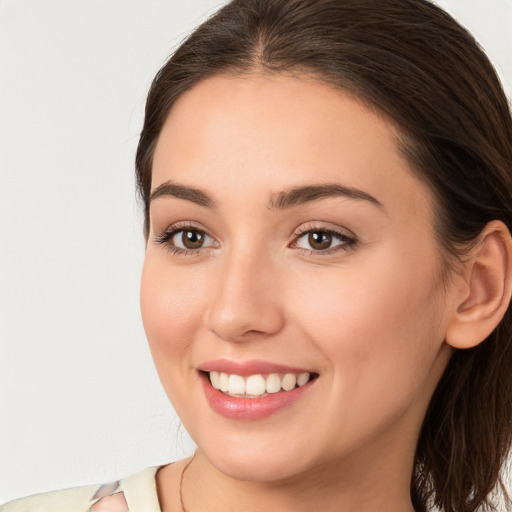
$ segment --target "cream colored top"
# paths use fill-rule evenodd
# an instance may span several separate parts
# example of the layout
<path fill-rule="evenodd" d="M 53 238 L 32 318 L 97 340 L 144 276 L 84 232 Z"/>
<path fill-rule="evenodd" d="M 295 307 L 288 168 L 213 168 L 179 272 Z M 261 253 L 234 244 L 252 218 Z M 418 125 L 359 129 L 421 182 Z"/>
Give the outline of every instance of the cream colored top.
<path fill-rule="evenodd" d="M 157 495 L 155 476 L 159 467 L 150 467 L 121 480 L 109 484 L 85 486 L 39 494 L 15 500 L 0 506 L 0 512 L 134 512 L 161 512 Z"/>

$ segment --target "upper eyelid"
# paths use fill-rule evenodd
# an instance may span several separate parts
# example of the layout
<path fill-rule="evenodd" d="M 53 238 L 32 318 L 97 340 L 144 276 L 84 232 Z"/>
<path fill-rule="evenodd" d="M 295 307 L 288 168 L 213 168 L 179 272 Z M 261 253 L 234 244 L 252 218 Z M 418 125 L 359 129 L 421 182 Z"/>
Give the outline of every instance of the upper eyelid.
<path fill-rule="evenodd" d="M 346 236 L 350 238 L 357 238 L 353 231 L 345 227 L 339 226 L 335 226 L 329 223 L 328 222 L 329 226 L 322 222 L 318 225 L 313 222 L 309 223 L 302 224 L 293 231 L 293 236 L 298 236 L 313 231 L 319 231 L 337 234 Z"/>
<path fill-rule="evenodd" d="M 297 240 L 302 238 L 309 233 L 314 232 L 319 232 L 331 234 L 334 237 L 340 239 L 345 238 L 345 243 L 350 241 L 355 243 L 357 240 L 355 236 L 351 233 L 349 234 L 340 230 L 330 229 L 315 228 L 311 229 L 308 229 L 304 231 L 294 234 L 294 237 L 291 243 L 295 243 Z"/>
<path fill-rule="evenodd" d="M 210 234 L 210 230 L 200 225 L 196 225 L 195 221 L 178 221 L 164 228 L 165 229 L 156 230 L 157 235 L 155 236 L 160 236 L 164 234 L 169 234 L 181 231 L 186 231 L 187 229 L 191 231 L 199 231 L 204 233 L 211 237 L 216 239 L 216 237 Z"/>
<path fill-rule="evenodd" d="M 189 223 L 186 223 L 182 225 L 179 223 L 175 223 L 160 231 L 156 233 L 155 237 L 158 239 L 166 236 L 170 238 L 174 236 L 178 233 L 186 231 L 195 231 L 200 232 L 212 239 L 217 241 L 216 237 L 210 234 L 209 230 L 203 228 Z"/>
<path fill-rule="evenodd" d="M 292 231 L 292 236 L 297 236 L 314 230 L 321 231 L 346 234 L 348 236 L 355 237 L 355 234 L 347 228 L 339 226 L 335 227 L 331 227 L 321 223 L 322 225 L 315 224 L 314 222 L 304 223 L 300 225 Z M 168 233 L 187 229 L 200 231 L 214 238 L 218 239 L 218 237 L 212 234 L 210 229 L 198 224 L 201 224 L 194 221 L 185 220 L 187 221 L 179 221 L 174 223 L 159 231 L 161 233 Z"/>

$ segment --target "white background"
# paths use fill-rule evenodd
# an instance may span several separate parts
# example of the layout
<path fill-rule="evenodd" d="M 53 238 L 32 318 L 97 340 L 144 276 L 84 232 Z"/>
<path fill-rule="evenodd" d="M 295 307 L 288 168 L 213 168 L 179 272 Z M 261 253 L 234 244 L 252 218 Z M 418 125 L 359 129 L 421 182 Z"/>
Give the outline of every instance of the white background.
<path fill-rule="evenodd" d="M 143 114 L 145 95 L 153 76 L 179 41 L 199 22 L 224 2 L 208 0 L 0 0 L 0 502 L 40 491 L 111 480 L 150 465 L 160 464 L 189 453 L 193 447 L 176 419 L 159 385 L 146 344 L 138 307 L 139 274 L 143 256 L 142 218 L 135 198 L 133 160 Z M 457 16 L 475 34 L 501 73 L 508 95 L 512 97 L 512 0 L 446 0 L 438 2 Z"/>

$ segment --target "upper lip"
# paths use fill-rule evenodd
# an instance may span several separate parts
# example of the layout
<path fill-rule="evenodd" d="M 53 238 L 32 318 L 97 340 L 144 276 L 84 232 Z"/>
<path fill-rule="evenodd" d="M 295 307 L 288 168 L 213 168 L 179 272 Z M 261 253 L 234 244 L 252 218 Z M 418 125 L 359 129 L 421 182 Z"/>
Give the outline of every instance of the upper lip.
<path fill-rule="evenodd" d="M 298 374 L 308 372 L 313 373 L 311 370 L 260 360 L 237 361 L 223 358 L 205 362 L 198 366 L 198 370 L 206 372 L 214 371 L 243 376 L 247 376 L 257 374 L 261 374 L 280 373 L 278 374 L 294 373 Z"/>

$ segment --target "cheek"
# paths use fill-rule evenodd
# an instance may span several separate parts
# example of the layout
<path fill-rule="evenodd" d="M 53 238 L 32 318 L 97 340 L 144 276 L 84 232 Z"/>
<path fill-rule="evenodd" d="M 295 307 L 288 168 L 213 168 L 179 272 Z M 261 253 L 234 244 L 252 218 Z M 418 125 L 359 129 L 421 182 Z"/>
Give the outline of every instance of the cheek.
<path fill-rule="evenodd" d="M 304 279 L 296 282 L 294 296 L 302 298 L 293 300 L 296 315 L 316 339 L 339 337 L 350 345 L 356 338 L 365 345 L 373 345 L 372 336 L 360 336 L 364 332 L 375 332 L 381 337 L 387 333 L 398 333 L 413 324 L 416 337 L 424 320 L 428 317 L 435 304 L 435 286 L 432 279 L 419 270 L 414 271 L 403 266 L 398 265 L 394 267 L 380 268 L 365 266 L 359 269 L 354 265 L 350 269 L 318 274 L 308 280 Z"/>
<path fill-rule="evenodd" d="M 201 297 L 204 291 L 200 285 L 201 281 L 194 279 L 189 273 L 173 271 L 171 266 L 165 263 L 165 258 L 147 255 L 144 264 L 141 282 L 141 311 L 144 327 L 149 344 L 157 369 L 160 374 L 163 367 L 178 364 L 189 348 L 201 317 Z"/>
<path fill-rule="evenodd" d="M 365 272 L 357 272 L 355 268 L 345 275 L 340 275 L 335 287 L 332 279 L 316 280 L 315 286 L 310 286 L 308 301 L 296 301 L 297 315 L 302 318 L 301 325 L 308 338 L 324 356 L 325 372 L 329 380 L 327 397 L 332 436 L 342 444 L 344 438 L 358 437 L 362 443 L 369 438 L 361 435 L 385 429 L 403 418 L 411 418 L 414 411 L 421 417 L 440 375 L 435 369 L 442 338 L 433 280 L 415 268 L 399 265 L 390 265 L 379 268 L 365 267 Z"/>
<path fill-rule="evenodd" d="M 308 297 L 308 301 L 296 300 L 294 315 L 307 335 L 324 354 L 335 379 L 339 379 L 340 385 L 354 393 L 358 390 L 375 395 L 375 387 L 401 393 L 404 389 L 419 388 L 427 377 L 443 338 L 443 323 L 439 313 L 439 280 L 435 278 L 432 262 L 425 266 L 418 259 L 391 249 L 378 254 L 375 259 L 357 262 L 324 275 L 317 273 L 309 282 L 299 281 L 296 297 Z"/>

